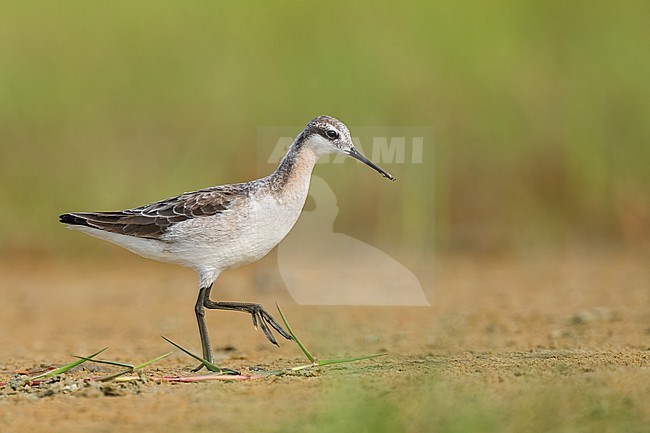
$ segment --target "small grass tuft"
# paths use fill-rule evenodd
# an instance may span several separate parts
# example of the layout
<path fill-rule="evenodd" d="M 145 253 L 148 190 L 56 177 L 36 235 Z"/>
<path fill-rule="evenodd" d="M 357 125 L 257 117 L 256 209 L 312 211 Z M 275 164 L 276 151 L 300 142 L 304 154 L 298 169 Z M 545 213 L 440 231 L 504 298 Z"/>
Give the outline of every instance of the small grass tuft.
<path fill-rule="evenodd" d="M 165 340 L 182 351 L 200 362 L 210 371 L 217 373 L 231 375 L 241 375 L 238 371 L 230 369 L 220 367 L 191 352 L 178 344 L 169 339 L 164 336 L 160 336 Z"/>
<path fill-rule="evenodd" d="M 115 379 L 126 374 L 134 372 L 165 358 L 174 352 L 169 352 L 164 354 L 143 363 L 136 366 L 134 366 L 131 364 L 114 361 L 106 360 L 97 360 L 88 358 L 80 357 L 82 361 L 87 361 L 104 364 L 117 366 L 126 368 L 125 370 L 103 377 L 94 379 L 98 381 L 105 382 L 110 381 Z"/>
<path fill-rule="evenodd" d="M 348 363 L 371 359 L 388 355 L 386 353 L 358 356 L 359 357 L 317 360 L 295 334 L 278 304 L 276 302 L 276 306 L 283 322 L 292 337 L 312 364 L 294 367 L 290 368 L 291 372 L 313 367 L 320 367 L 330 365 Z"/>
<path fill-rule="evenodd" d="M 28 379 L 29 382 L 32 382 L 36 380 L 45 378 L 53 376 L 59 374 L 64 373 L 77 366 L 85 362 L 90 360 L 104 351 L 108 348 L 105 348 L 87 357 L 78 357 L 78 360 L 65 365 L 53 370 L 52 370 L 39 374 Z"/>

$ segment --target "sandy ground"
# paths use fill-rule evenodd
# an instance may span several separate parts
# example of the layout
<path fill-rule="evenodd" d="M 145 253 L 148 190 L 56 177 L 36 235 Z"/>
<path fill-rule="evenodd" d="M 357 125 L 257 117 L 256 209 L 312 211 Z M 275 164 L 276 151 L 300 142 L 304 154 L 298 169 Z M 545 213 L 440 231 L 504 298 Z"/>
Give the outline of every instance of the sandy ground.
<path fill-rule="evenodd" d="M 223 274 L 213 292 L 219 299 L 262 302 L 271 312 L 278 301 L 298 335 L 320 359 L 386 352 L 387 357 L 261 379 L 234 382 L 164 383 L 151 378 L 172 375 L 190 376 L 194 361 L 176 350 L 171 356 L 142 370 L 143 380 L 101 384 L 87 379 L 114 372 L 115 368 L 91 363 L 37 386 L 24 385 L 25 376 L 107 347 L 101 358 L 137 364 L 174 349 L 158 336 L 164 335 L 199 353 L 200 348 L 193 311 L 197 279 L 191 270 L 156 263 L 110 249 L 107 260 L 96 257 L 46 257 L 23 254 L 7 255 L 0 265 L 0 293 L 3 303 L 0 325 L 0 411 L 0 432 L 131 431 L 416 431 L 644 431 L 650 423 L 650 271 L 648 254 L 601 249 L 520 257 L 444 257 L 410 262 L 426 291 L 431 307 L 354 307 L 297 305 L 283 286 L 273 254 L 258 264 Z M 252 328 L 249 315 L 234 312 L 208 311 L 207 320 L 222 365 L 249 374 L 256 369 L 284 368 L 306 363 L 297 345 L 282 340 L 278 349 Z M 363 276 L 340 282 L 351 287 L 363 287 Z"/>

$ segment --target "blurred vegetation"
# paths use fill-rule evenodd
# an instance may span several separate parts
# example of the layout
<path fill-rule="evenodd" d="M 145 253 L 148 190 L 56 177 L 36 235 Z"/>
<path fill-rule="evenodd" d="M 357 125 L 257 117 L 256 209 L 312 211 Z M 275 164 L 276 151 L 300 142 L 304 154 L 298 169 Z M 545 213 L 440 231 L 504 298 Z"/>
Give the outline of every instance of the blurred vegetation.
<path fill-rule="evenodd" d="M 58 213 L 75 210 L 115 210 L 139 205 L 191 189 L 256 178 L 257 126 L 303 125 L 316 114 L 333 114 L 350 125 L 421 125 L 435 128 L 435 143 L 426 143 L 423 164 L 385 164 L 400 180 L 392 185 L 366 168 L 349 163 L 316 168 L 335 190 L 341 210 L 336 229 L 379 242 L 394 242 L 406 248 L 426 249 L 432 247 L 495 251 L 596 239 L 633 243 L 649 239 L 650 209 L 650 9 L 647 2 L 575 1 L 427 2 L 273 2 L 252 4 L 231 2 L 76 1 L 0 1 L 0 249 L 54 247 L 76 242 L 57 224 Z"/>
<path fill-rule="evenodd" d="M 443 376 L 402 378 L 399 384 L 380 390 L 372 389 L 377 385 L 354 377 L 314 403 L 315 411 L 298 417 L 293 426 L 284 426 L 276 431 L 309 433 L 342 432 L 438 432 L 442 433 L 541 432 L 647 432 L 648 411 L 643 402 L 649 386 L 630 388 L 628 380 L 617 380 L 604 374 L 588 379 L 578 376 L 558 378 L 526 378 L 515 380 L 507 375 L 496 383 L 489 383 L 482 375 L 480 380 L 469 374 L 460 380 Z"/>

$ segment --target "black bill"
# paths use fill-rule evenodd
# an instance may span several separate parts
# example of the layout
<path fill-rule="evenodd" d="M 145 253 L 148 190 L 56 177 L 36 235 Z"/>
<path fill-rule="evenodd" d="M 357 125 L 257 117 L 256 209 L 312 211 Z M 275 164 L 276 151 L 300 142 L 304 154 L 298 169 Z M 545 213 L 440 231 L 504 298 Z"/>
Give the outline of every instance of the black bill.
<path fill-rule="evenodd" d="M 392 181 L 396 181 L 396 178 L 375 164 L 360 153 L 354 148 L 352 148 L 346 153 L 352 157 L 360 161 L 369 166 L 384 176 Z"/>

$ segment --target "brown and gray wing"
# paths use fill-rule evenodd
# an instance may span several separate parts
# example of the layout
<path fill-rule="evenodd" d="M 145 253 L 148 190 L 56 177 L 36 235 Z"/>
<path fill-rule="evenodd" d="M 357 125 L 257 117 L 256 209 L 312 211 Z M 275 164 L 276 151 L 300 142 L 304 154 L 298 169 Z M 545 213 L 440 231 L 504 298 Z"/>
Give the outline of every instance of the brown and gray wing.
<path fill-rule="evenodd" d="M 185 194 L 137 208 L 114 212 L 85 212 L 64 214 L 59 217 L 61 223 L 73 225 L 82 225 L 110 232 L 139 237 L 156 239 L 161 237 L 170 226 L 189 219 L 215 215 L 227 210 L 237 195 L 231 190 L 220 188 L 212 188 Z"/>

